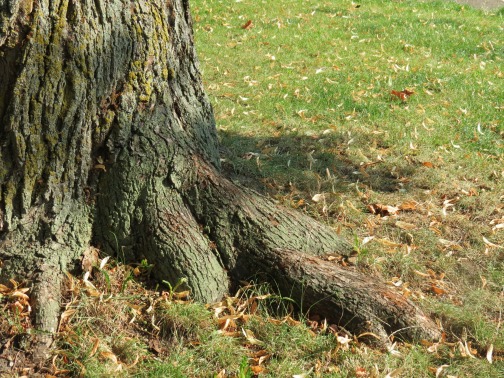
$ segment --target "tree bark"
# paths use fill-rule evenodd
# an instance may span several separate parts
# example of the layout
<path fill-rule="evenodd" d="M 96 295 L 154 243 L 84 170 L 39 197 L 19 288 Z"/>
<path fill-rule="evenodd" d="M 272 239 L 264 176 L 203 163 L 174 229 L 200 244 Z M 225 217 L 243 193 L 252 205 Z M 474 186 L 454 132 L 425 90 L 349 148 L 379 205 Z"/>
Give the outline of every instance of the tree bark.
<path fill-rule="evenodd" d="M 34 284 L 35 318 L 39 328 L 51 333 L 57 329 L 57 315 L 60 307 L 58 294 L 62 272 L 75 269 L 84 250 L 91 244 L 127 262 L 145 258 L 156 266 L 155 278 L 173 281 L 185 276 L 195 298 L 201 301 L 215 301 L 227 293 L 230 284 L 260 273 L 263 279 L 274 282 L 283 293 L 307 304 L 319 313 L 355 329 L 367 328 L 385 338 L 387 333 L 402 329 L 406 337 L 436 338 L 439 334 L 435 325 L 412 303 L 374 279 L 329 263 L 316 256 L 328 253 L 348 254 L 352 247 L 330 229 L 299 213 L 278 206 L 273 202 L 226 179 L 220 172 L 219 151 L 212 109 L 203 89 L 194 48 L 188 0 L 138 0 L 133 2 L 122 0 L 14 0 L 0 3 L 0 254 L 3 279 L 15 276 L 31 279 Z"/>

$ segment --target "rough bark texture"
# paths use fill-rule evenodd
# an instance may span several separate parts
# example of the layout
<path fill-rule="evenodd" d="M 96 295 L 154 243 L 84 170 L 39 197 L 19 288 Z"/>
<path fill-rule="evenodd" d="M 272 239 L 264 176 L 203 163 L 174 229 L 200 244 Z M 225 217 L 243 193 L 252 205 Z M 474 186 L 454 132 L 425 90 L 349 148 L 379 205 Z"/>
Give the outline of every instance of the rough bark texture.
<path fill-rule="evenodd" d="M 203 90 L 194 49 L 187 0 L 138 0 L 133 2 L 121 0 L 14 0 L 0 2 L 0 254 L 3 278 L 29 277 L 33 280 L 37 326 L 50 333 L 57 329 L 58 291 L 62 272 L 74 268 L 84 250 L 91 244 L 126 261 L 145 259 L 154 264 L 157 278 L 173 281 L 186 276 L 196 300 L 214 301 L 226 293 L 230 283 L 260 273 L 264 279 L 274 282 L 280 290 L 344 325 L 370 329 L 385 337 L 387 332 L 403 329 L 406 336 L 433 338 L 439 336 L 436 327 L 414 304 L 372 279 L 323 261 L 317 255 L 329 253 L 347 254 L 352 248 L 328 228 L 299 213 L 279 207 L 272 202 L 223 178 L 219 171 L 219 154 L 212 110 Z"/>

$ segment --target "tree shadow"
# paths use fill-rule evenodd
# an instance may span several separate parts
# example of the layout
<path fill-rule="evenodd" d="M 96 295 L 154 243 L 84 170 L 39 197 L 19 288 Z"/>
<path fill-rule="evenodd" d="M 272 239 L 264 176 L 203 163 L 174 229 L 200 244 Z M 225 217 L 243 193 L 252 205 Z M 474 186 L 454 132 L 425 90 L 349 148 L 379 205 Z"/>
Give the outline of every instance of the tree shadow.
<path fill-rule="evenodd" d="M 402 160 L 383 160 L 378 157 L 373 160 L 363 150 L 371 149 L 384 150 L 392 148 L 385 139 L 379 136 L 362 133 L 349 135 L 343 132 L 333 132 L 326 135 L 310 136 L 288 133 L 280 136 L 258 137 L 250 136 L 228 131 L 220 131 L 222 167 L 226 175 L 232 180 L 263 194 L 274 195 L 285 195 L 289 193 L 308 192 L 313 194 L 323 192 L 343 193 L 355 190 L 355 185 L 375 191 L 389 193 L 402 190 L 408 185 L 406 178 L 415 174 L 416 166 Z"/>

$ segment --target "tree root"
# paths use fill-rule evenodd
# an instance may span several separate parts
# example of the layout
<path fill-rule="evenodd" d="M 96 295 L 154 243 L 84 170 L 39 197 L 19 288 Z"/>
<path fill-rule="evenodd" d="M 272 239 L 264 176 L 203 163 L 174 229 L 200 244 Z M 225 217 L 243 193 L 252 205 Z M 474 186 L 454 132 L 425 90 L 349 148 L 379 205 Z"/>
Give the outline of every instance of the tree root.
<path fill-rule="evenodd" d="M 231 279 L 236 282 L 258 276 L 277 287 L 283 295 L 291 297 L 300 304 L 302 310 L 319 314 L 357 334 L 364 332 L 372 332 L 385 344 L 391 334 L 409 339 L 437 339 L 441 335 L 435 323 L 412 302 L 390 287 L 380 282 L 380 278 L 368 276 L 356 271 L 316 257 L 327 254 L 349 255 L 352 251 L 352 246 L 337 236 L 334 230 L 298 212 L 278 206 L 272 201 L 252 191 L 235 184 L 219 175 L 211 166 L 198 162 L 200 182 L 198 186 L 194 187 L 188 200 L 198 222 L 207 226 L 208 236 L 214 242 Z"/>

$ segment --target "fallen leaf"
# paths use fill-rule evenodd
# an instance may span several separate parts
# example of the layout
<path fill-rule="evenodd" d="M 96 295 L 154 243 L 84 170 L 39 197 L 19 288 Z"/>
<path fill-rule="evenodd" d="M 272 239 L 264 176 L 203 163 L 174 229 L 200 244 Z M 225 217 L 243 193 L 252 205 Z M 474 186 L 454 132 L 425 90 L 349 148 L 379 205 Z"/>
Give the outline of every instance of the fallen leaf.
<path fill-rule="evenodd" d="M 256 375 L 257 375 L 264 371 L 265 369 L 264 367 L 260 366 L 250 366 L 250 370 Z"/>
<path fill-rule="evenodd" d="M 361 246 L 363 246 L 370 242 L 371 241 L 376 237 L 374 236 L 368 236 L 364 238 L 361 243 Z"/>
<path fill-rule="evenodd" d="M 442 374 L 444 368 L 449 367 L 449 365 L 443 365 L 439 366 L 436 370 L 435 374 L 436 378 L 439 378 Z"/>
<path fill-rule="evenodd" d="M 315 194 L 312 198 L 312 199 L 314 202 L 318 202 L 324 199 L 325 197 L 326 196 L 322 193 L 318 193 L 320 194 Z"/>
<path fill-rule="evenodd" d="M 467 342 L 468 341 L 461 342 L 463 341 L 459 341 L 458 343 L 459 349 L 460 352 L 462 357 L 467 357 L 475 359 L 476 358 L 470 348 Z"/>
<path fill-rule="evenodd" d="M 99 338 L 95 338 L 95 339 L 92 350 L 91 351 L 89 357 L 90 357 L 94 356 L 98 349 L 99 343 L 100 342 Z"/>
<path fill-rule="evenodd" d="M 256 361 L 259 366 L 263 361 L 271 357 L 272 355 L 268 353 L 268 351 L 262 349 L 258 351 L 250 354 L 251 358 L 258 361 Z"/>
<path fill-rule="evenodd" d="M 436 353 L 440 344 L 439 343 L 435 343 L 431 345 L 427 348 L 427 351 L 430 353 Z"/>
<path fill-rule="evenodd" d="M 399 209 L 403 211 L 412 211 L 417 209 L 418 203 L 417 202 L 412 200 L 413 201 L 406 201 L 399 205 Z"/>
<path fill-rule="evenodd" d="M 75 309 L 69 309 L 65 311 L 61 314 L 61 322 L 62 322 L 70 317 L 78 311 Z"/>
<path fill-rule="evenodd" d="M 89 272 L 92 270 L 93 266 L 97 265 L 97 263 L 99 259 L 99 250 L 96 248 L 91 246 L 87 248 L 83 255 L 81 262 L 81 266 L 83 271 L 85 272 Z"/>
<path fill-rule="evenodd" d="M 459 244 L 453 241 L 448 240 L 440 238 L 438 240 L 440 244 L 441 244 L 446 248 L 448 248 L 457 250 L 461 250 L 462 248 Z"/>
<path fill-rule="evenodd" d="M 428 168 L 434 168 L 434 164 L 430 162 L 423 162 L 422 165 Z"/>
<path fill-rule="evenodd" d="M 172 293 L 173 297 L 177 299 L 186 299 L 190 296 L 190 292 L 188 289 L 187 291 L 177 292 Z"/>
<path fill-rule="evenodd" d="M 101 271 L 102 268 L 103 269 L 110 258 L 110 256 L 106 256 L 101 262 L 99 267 Z"/>
<path fill-rule="evenodd" d="M 486 358 L 491 365 L 493 362 L 493 356 L 492 358 L 493 352 L 493 344 L 491 344 L 488 349 L 486 354 Z"/>
<path fill-rule="evenodd" d="M 242 328 L 242 332 L 245 337 L 250 344 L 255 345 L 259 345 L 263 344 L 263 342 L 255 338 L 255 336 L 251 330 L 246 329 Z"/>
<path fill-rule="evenodd" d="M 446 293 L 446 291 L 432 284 L 431 286 L 431 290 L 432 290 L 434 294 L 439 295 L 441 295 Z"/>
<path fill-rule="evenodd" d="M 398 368 L 394 370 L 386 375 L 385 378 L 392 378 L 400 376 L 401 373 L 403 372 L 404 368 Z"/>
<path fill-rule="evenodd" d="M 408 98 L 410 96 L 414 94 L 414 92 L 406 89 L 405 89 L 401 91 L 392 90 L 391 93 L 391 95 L 395 96 L 402 100 L 402 101 L 406 101 Z"/>
<path fill-rule="evenodd" d="M 25 294 L 21 291 L 19 290 L 17 290 L 10 294 L 10 297 L 16 298 L 20 298 L 24 300 L 29 300 L 29 296 Z"/>
<path fill-rule="evenodd" d="M 413 230 L 417 228 L 418 227 L 414 224 L 409 223 L 401 221 L 398 221 L 395 223 L 396 227 L 400 228 L 404 230 Z"/>
<path fill-rule="evenodd" d="M 492 227 L 492 231 L 494 231 L 500 229 L 504 229 L 504 223 L 500 223 L 496 225 L 497 226 Z"/>
<path fill-rule="evenodd" d="M 101 356 L 110 360 L 116 364 L 118 364 L 118 360 L 116 355 L 114 353 L 105 351 L 100 353 Z"/>
<path fill-rule="evenodd" d="M 418 275 L 422 277 L 430 277 L 430 275 L 426 273 L 421 272 L 417 270 L 414 270 L 413 272 Z"/>
<path fill-rule="evenodd" d="M 369 374 L 365 368 L 361 367 L 357 367 L 355 370 L 355 376 L 359 378 L 368 377 L 369 375 Z"/>
<path fill-rule="evenodd" d="M 371 204 L 367 206 L 368 210 L 373 214 L 378 214 L 381 216 L 393 215 L 397 215 L 397 213 L 400 209 L 399 208 L 394 206 L 384 205 L 377 203 L 375 204 Z"/>
<path fill-rule="evenodd" d="M 342 346 L 347 347 L 348 345 L 353 339 L 348 337 L 349 336 L 345 335 L 343 336 L 337 336 L 337 342 Z"/>
<path fill-rule="evenodd" d="M 83 282 L 85 283 L 89 282 L 90 272 L 88 271 L 86 271 L 83 277 Z"/>
<path fill-rule="evenodd" d="M 252 28 L 253 26 L 252 20 L 248 20 L 248 21 L 240 27 L 243 29 L 248 30 Z"/>
<path fill-rule="evenodd" d="M 485 244 L 489 247 L 501 249 L 503 249 L 504 247 L 500 245 L 498 245 L 489 241 L 489 240 L 484 237 L 483 236 L 483 240 Z"/>
<path fill-rule="evenodd" d="M 381 238 L 375 240 L 377 241 L 377 242 L 385 246 L 390 247 L 401 247 L 402 245 L 401 243 L 397 243 L 387 239 Z"/>

